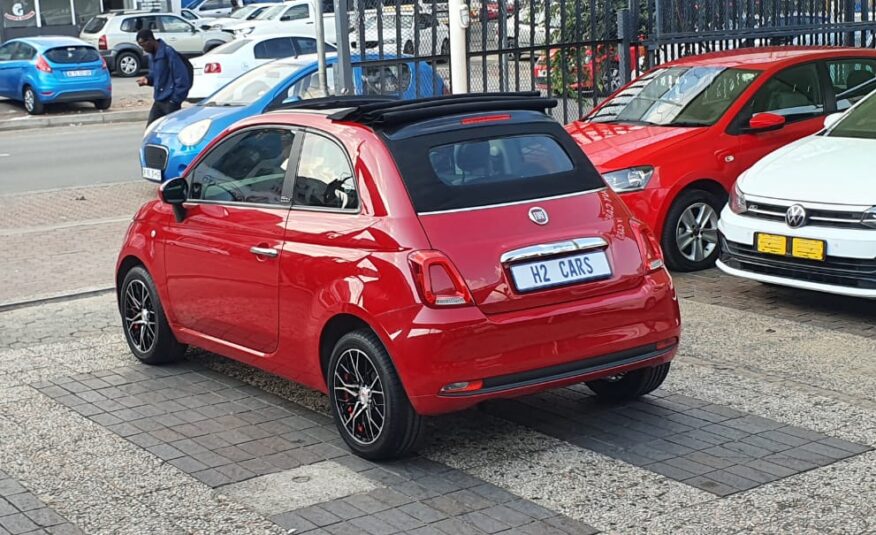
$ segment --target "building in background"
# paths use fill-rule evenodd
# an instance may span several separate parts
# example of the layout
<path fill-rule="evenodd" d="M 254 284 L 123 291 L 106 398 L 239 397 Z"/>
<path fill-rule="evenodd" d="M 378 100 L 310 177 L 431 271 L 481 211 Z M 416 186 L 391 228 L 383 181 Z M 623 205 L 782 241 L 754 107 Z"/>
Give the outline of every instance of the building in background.
<path fill-rule="evenodd" d="M 91 18 L 100 13 L 112 10 L 127 9 L 137 9 L 180 12 L 180 0 L 0 0 L 0 42 L 13 38 L 40 35 L 71 35 L 78 36 L 82 28 Z"/>

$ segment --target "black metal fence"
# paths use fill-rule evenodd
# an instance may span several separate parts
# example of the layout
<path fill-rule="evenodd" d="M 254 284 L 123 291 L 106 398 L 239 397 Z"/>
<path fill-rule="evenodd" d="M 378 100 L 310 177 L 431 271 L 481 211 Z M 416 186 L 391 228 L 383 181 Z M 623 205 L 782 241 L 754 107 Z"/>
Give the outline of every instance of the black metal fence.
<path fill-rule="evenodd" d="M 557 119 L 566 122 L 580 118 L 614 90 L 647 68 L 687 55 L 738 48 L 783 45 L 876 46 L 876 0 L 468 0 L 469 25 L 466 31 L 467 90 L 471 92 L 534 90 L 560 98 L 562 104 L 553 111 Z M 360 93 L 394 93 L 409 97 L 436 95 L 450 90 L 448 4 L 434 0 L 358 0 L 351 14 L 349 35 L 354 69 L 358 69 L 362 87 L 355 88 Z"/>

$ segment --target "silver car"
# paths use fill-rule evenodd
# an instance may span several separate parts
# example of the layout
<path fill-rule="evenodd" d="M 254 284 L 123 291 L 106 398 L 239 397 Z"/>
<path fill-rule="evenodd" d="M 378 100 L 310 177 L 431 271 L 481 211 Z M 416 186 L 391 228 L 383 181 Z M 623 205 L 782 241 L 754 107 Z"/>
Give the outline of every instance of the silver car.
<path fill-rule="evenodd" d="M 145 65 L 145 54 L 136 43 L 136 33 L 143 29 L 151 29 L 156 37 L 163 40 L 181 54 L 188 56 L 198 56 L 231 40 L 232 36 L 225 32 L 219 31 L 203 30 L 180 16 L 172 13 L 160 13 L 129 11 L 121 11 L 98 15 L 87 22 L 80 35 L 80 39 L 96 46 L 107 63 L 108 68 L 123 77 L 137 76 Z"/>

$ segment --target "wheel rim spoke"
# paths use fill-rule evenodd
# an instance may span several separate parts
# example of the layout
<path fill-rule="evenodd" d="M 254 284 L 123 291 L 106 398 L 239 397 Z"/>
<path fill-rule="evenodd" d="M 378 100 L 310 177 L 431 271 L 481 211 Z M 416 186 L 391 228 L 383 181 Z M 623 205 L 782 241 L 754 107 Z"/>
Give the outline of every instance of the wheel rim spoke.
<path fill-rule="evenodd" d="M 152 349 L 157 338 L 157 322 L 150 293 L 144 282 L 137 280 L 133 280 L 124 291 L 123 311 L 124 310 L 123 318 L 128 339 L 137 351 L 145 353 Z"/>
<path fill-rule="evenodd" d="M 381 436 L 385 421 L 385 398 L 379 374 L 371 358 L 364 352 L 358 349 L 348 349 L 339 357 L 333 371 L 331 388 L 335 402 L 335 409 L 340 419 L 341 427 L 358 443 L 365 445 L 371 444 Z"/>

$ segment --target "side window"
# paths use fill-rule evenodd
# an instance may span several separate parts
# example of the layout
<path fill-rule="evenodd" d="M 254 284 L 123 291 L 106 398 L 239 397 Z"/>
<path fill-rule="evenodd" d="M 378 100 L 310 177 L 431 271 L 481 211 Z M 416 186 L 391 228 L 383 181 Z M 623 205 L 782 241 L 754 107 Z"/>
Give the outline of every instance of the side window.
<path fill-rule="evenodd" d="M 354 177 L 345 150 L 335 142 L 320 135 L 307 133 L 302 146 L 293 193 L 293 204 L 300 206 L 342 209 L 357 209 L 359 204 Z"/>
<path fill-rule="evenodd" d="M 221 9 L 223 8 L 223 3 L 219 0 L 206 0 L 199 8 L 199 10 L 203 11 Z"/>
<path fill-rule="evenodd" d="M 14 52 L 17 48 L 18 43 L 8 43 L 0 46 L 0 61 L 8 61 L 12 59 Z"/>
<path fill-rule="evenodd" d="M 775 75 L 767 81 L 754 97 L 752 108 L 752 113 L 769 112 L 784 116 L 790 122 L 807 119 L 823 114 L 824 110 L 824 98 L 822 93 L 818 71 L 814 62 L 789 68 Z"/>
<path fill-rule="evenodd" d="M 36 50 L 30 46 L 20 42 L 18 48 L 13 52 L 12 56 L 12 60 L 29 60 L 33 58 L 36 54 Z"/>
<path fill-rule="evenodd" d="M 311 54 L 317 53 L 316 40 L 311 38 L 293 37 L 293 40 L 297 49 L 297 53 L 300 55 Z M 328 52 L 329 47 L 326 45 L 326 49 Z"/>
<path fill-rule="evenodd" d="M 291 38 L 287 37 L 282 37 L 265 40 L 259 43 L 254 47 L 254 55 L 256 59 L 276 59 L 289 57 L 295 55 L 295 51 L 293 47 Z"/>
<path fill-rule="evenodd" d="M 419 14 L 418 21 L 417 25 L 419 30 L 430 29 L 433 25 L 433 20 L 431 14 Z"/>
<path fill-rule="evenodd" d="M 876 59 L 853 59 L 829 61 L 827 63 L 832 85 L 835 91 L 838 111 L 844 111 L 853 105 L 876 88 Z"/>
<path fill-rule="evenodd" d="M 294 6 L 286 10 L 286 11 L 282 16 L 280 20 L 285 21 L 300 20 L 307 19 L 309 15 L 308 6 L 304 5 L 297 5 L 299 6 Z"/>
<path fill-rule="evenodd" d="M 321 88 L 319 82 L 319 76 L 317 70 L 294 83 L 287 92 L 287 99 L 293 97 L 298 97 L 303 100 L 306 99 L 326 97 L 334 94 L 334 64 L 327 67 L 326 75 L 328 88 Z"/>
<path fill-rule="evenodd" d="M 158 22 L 156 17 L 149 16 L 147 17 L 134 17 L 126 19 L 121 23 L 120 29 L 125 32 L 136 33 L 143 29 L 149 29 L 155 31 L 159 31 Z"/>
<path fill-rule="evenodd" d="M 191 199 L 231 203 L 238 202 L 286 205 L 289 199 L 283 199 L 283 190 L 288 162 L 295 135 L 291 130 L 274 128 L 248 131 L 232 136 L 217 146 L 191 173 Z"/>
<path fill-rule="evenodd" d="M 192 26 L 187 22 L 177 17 L 165 16 L 161 16 L 160 20 L 163 32 L 172 33 L 192 33 Z"/>
<path fill-rule="evenodd" d="M 362 66 L 362 73 L 363 94 L 368 95 L 399 95 L 405 92 L 411 84 L 411 73 L 410 69 L 406 63 L 401 64 L 377 66 Z"/>

